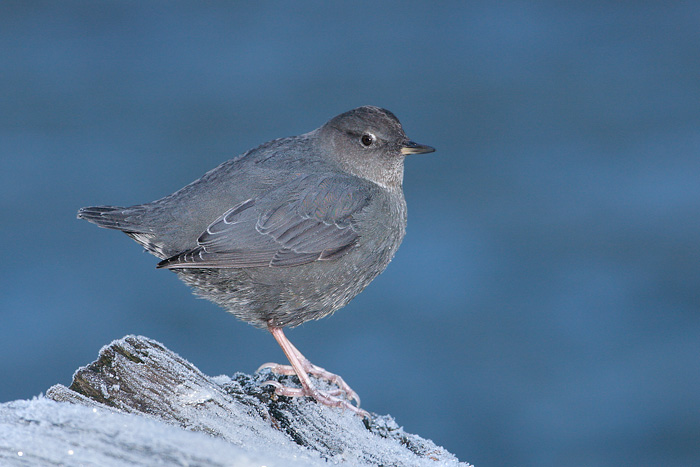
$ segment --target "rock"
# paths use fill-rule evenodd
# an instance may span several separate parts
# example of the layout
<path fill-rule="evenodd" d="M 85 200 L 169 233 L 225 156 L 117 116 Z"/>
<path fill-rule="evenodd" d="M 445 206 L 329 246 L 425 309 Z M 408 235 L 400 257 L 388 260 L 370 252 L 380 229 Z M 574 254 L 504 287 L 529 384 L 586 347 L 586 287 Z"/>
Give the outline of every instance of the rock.
<path fill-rule="evenodd" d="M 323 465 L 327 463 L 347 463 L 351 465 L 389 465 L 396 466 L 445 465 L 463 465 L 451 454 L 431 441 L 405 432 L 390 416 L 372 414 L 372 420 L 364 420 L 348 411 L 323 406 L 308 398 L 290 398 L 276 395 L 272 386 L 262 384 L 272 378 L 287 385 L 299 385 L 296 377 L 277 376 L 265 370 L 253 375 L 238 373 L 230 377 L 208 377 L 193 365 L 155 341 L 141 336 L 127 336 L 101 349 L 98 360 L 76 371 L 70 387 L 56 385 L 47 390 L 46 399 L 120 413 L 133 414 L 193 432 L 200 432 L 235 446 L 252 457 L 269 455 L 270 465 L 283 459 L 302 461 L 301 465 Z"/>

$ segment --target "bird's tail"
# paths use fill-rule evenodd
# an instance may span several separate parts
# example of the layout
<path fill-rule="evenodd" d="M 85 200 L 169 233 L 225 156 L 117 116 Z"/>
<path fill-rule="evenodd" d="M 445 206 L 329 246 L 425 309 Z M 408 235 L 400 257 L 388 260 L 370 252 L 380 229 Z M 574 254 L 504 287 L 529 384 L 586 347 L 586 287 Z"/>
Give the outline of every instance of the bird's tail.
<path fill-rule="evenodd" d="M 147 210 L 141 205 L 129 207 L 105 206 L 98 206 L 81 208 L 78 212 L 77 217 L 88 221 L 104 228 L 119 230 L 125 233 L 150 252 L 162 259 L 172 256 L 173 252 L 165 251 L 163 242 L 158 239 L 154 231 L 146 220 Z"/>
<path fill-rule="evenodd" d="M 141 217 L 138 209 L 113 206 L 95 206 L 81 208 L 76 216 L 80 219 L 84 219 L 101 227 L 106 228 L 120 230 L 126 232 L 148 233 L 138 224 Z"/>

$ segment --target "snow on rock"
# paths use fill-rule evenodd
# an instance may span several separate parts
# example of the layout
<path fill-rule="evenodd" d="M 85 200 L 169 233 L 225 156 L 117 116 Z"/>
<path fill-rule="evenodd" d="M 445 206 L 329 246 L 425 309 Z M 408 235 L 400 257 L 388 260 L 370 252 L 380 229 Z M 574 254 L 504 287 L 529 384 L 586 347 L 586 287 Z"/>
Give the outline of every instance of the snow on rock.
<path fill-rule="evenodd" d="M 76 371 L 70 388 L 55 384 L 44 397 L 0 404 L 0 465 L 108 465 L 315 466 L 338 464 L 365 466 L 464 466 L 449 452 L 429 441 L 403 431 L 390 416 L 373 414 L 371 422 L 348 411 L 323 406 L 308 398 L 289 398 L 275 395 L 273 387 L 261 384 L 271 378 L 292 386 L 297 378 L 274 375 L 266 369 L 254 376 L 238 373 L 231 377 L 207 377 L 191 364 L 159 343 L 141 336 L 127 336 L 101 349 L 98 360 Z"/>
<path fill-rule="evenodd" d="M 39 397 L 29 401 L 23 400 L 0 404 L 0 466 L 49 466 L 54 465 L 77 466 L 237 466 L 245 467 L 276 466 L 327 466 L 326 462 L 311 453 L 302 453 L 296 459 L 292 453 L 274 448 L 267 450 L 240 447 L 224 440 L 201 433 L 187 431 L 175 426 L 141 416 L 116 412 L 105 408 L 92 408 Z"/>

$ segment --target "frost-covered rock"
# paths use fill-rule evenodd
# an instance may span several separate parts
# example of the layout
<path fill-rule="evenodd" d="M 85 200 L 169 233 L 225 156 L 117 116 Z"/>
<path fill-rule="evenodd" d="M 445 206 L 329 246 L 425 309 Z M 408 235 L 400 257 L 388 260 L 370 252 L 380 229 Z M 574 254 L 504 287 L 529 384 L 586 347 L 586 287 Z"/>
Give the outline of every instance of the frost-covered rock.
<path fill-rule="evenodd" d="M 372 421 L 364 420 L 348 411 L 325 407 L 308 398 L 290 398 L 274 395 L 274 388 L 261 384 L 272 378 L 293 385 L 296 378 L 277 376 L 265 371 L 252 376 L 239 373 L 231 377 L 207 377 L 191 364 L 157 342 L 144 337 L 128 336 L 103 348 L 97 361 L 76 371 L 70 388 L 58 384 L 50 388 L 45 397 L 0 404 L 0 465 L 109 465 L 317 466 L 330 464 L 412 466 L 463 465 L 450 453 L 428 440 L 404 432 L 390 416 L 373 415 Z"/>

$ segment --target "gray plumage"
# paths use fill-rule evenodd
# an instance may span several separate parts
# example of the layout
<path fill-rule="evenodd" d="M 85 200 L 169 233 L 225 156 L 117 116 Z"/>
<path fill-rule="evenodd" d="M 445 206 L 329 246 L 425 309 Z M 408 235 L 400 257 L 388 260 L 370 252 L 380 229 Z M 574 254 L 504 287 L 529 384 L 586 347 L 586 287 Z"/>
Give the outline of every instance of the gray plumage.
<path fill-rule="evenodd" d="M 386 268 L 404 237 L 406 222 L 406 206 L 402 190 L 403 162 L 406 154 L 432 152 L 432 148 L 410 142 L 397 119 L 390 111 L 366 105 L 337 116 L 318 129 L 303 135 L 273 140 L 224 163 L 175 193 L 150 203 L 129 207 L 98 206 L 80 209 L 78 216 L 102 227 L 121 230 L 162 260 L 157 267 L 172 270 L 199 295 L 215 302 L 239 318 L 261 328 L 293 326 L 328 315 L 345 305 Z"/>

